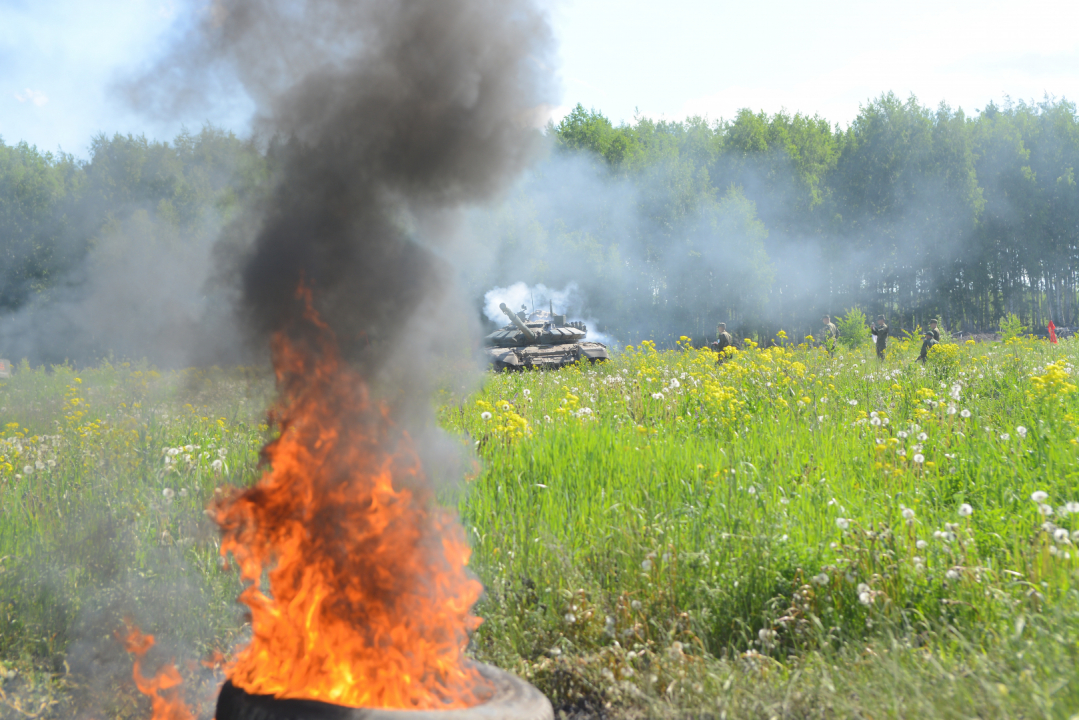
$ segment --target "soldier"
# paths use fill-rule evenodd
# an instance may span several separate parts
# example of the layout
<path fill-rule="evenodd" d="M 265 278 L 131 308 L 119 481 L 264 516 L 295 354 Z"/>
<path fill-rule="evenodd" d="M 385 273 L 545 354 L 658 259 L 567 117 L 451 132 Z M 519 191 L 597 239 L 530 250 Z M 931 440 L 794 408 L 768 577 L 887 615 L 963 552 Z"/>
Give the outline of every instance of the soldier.
<path fill-rule="evenodd" d="M 717 326 L 717 340 L 712 343 L 712 349 L 718 353 L 717 363 L 721 360 L 726 357 L 725 349 L 733 346 L 733 338 L 726 330 L 725 323 L 720 322 Z"/>
<path fill-rule="evenodd" d="M 831 322 L 830 316 L 826 314 L 822 316 L 822 325 L 820 342 L 830 354 L 834 352 L 835 347 L 838 336 L 838 330 L 835 324 Z"/>
<path fill-rule="evenodd" d="M 924 365 L 927 360 L 927 354 L 930 348 L 940 342 L 940 333 L 937 328 L 938 322 L 936 318 L 929 320 L 929 330 L 925 333 L 922 347 L 918 360 Z"/>
<path fill-rule="evenodd" d="M 885 317 L 882 313 L 877 316 L 876 322 L 872 324 L 870 328 L 871 334 L 875 337 L 877 356 L 882 362 L 885 358 L 885 352 L 888 333 L 888 327 L 885 321 Z"/>

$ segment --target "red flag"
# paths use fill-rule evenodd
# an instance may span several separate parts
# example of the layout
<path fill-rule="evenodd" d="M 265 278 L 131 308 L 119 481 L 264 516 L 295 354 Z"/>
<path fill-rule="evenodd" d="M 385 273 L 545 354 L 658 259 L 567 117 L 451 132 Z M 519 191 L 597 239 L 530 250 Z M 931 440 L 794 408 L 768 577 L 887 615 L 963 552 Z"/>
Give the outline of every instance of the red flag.
<path fill-rule="evenodd" d="M 1048 324 L 1048 330 L 1050 342 L 1056 345 L 1058 342 L 1056 334 L 1056 326 L 1051 319 Z"/>

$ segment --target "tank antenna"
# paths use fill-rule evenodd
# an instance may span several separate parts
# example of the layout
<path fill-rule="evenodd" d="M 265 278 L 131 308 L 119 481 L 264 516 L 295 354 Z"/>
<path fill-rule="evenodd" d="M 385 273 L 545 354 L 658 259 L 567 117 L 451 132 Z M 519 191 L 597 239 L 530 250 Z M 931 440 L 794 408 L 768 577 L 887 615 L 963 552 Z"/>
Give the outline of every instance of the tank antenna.
<path fill-rule="evenodd" d="M 533 315 L 535 312 L 534 295 L 535 294 L 530 291 L 530 295 L 532 303 L 532 309 Z"/>

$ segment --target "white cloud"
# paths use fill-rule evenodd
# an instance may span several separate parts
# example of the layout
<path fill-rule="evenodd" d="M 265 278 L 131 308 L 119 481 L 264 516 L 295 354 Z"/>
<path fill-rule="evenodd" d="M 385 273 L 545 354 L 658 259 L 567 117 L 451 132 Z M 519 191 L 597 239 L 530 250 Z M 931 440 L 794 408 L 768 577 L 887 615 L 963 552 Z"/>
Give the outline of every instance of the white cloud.
<path fill-rule="evenodd" d="M 15 98 L 21 103 L 30 102 L 37 107 L 41 107 L 48 103 L 49 99 L 44 92 L 33 90 L 27 88 L 21 93 L 16 93 Z"/>

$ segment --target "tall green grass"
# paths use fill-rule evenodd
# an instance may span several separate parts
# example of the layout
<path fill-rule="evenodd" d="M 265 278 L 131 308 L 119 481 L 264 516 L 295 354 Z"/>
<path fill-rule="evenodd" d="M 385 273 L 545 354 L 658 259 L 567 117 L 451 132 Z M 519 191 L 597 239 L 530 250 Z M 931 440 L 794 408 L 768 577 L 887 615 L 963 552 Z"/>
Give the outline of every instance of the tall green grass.
<path fill-rule="evenodd" d="M 1074 664 L 1079 646 L 1079 552 L 1076 392 L 1070 376 L 1077 347 L 1024 340 L 1008 345 L 949 345 L 933 352 L 926 368 L 914 363 L 916 344 L 898 342 L 882 365 L 868 351 L 830 355 L 807 345 L 742 352 L 716 365 L 714 354 L 690 349 L 656 353 L 647 343 L 600 367 L 493 377 L 478 396 L 458 399 L 445 421 L 474 438 L 485 467 L 461 503 L 462 518 L 474 535 L 474 566 L 489 590 L 479 612 L 488 619 L 476 640 L 478 652 L 535 679 L 564 702 L 752 712 L 753 691 L 735 706 L 725 676 L 761 680 L 760 693 L 779 692 L 778 677 L 818 683 L 834 664 L 859 695 L 858 712 L 890 712 L 882 702 L 896 683 L 919 687 L 923 706 L 965 694 L 978 707 L 960 712 L 1058 716 L 1079 704 L 1079 677 Z"/>
<path fill-rule="evenodd" d="M 749 348 L 724 359 L 689 347 L 659 353 L 648 343 L 618 353 L 608 364 L 489 376 L 480 392 L 439 396 L 440 422 L 478 454 L 478 469 L 462 493 L 448 493 L 473 541 L 472 567 L 486 586 L 472 653 L 530 678 L 563 709 L 659 716 L 687 714 L 721 717 L 1070 717 L 1079 706 L 1079 534 L 1079 398 L 1072 373 L 1079 346 L 1015 339 L 1008 344 L 942 345 L 922 368 L 916 339 L 894 343 L 884 364 L 868 348 L 834 354 L 778 336 L 772 349 Z M 155 373 L 151 368 L 109 364 L 86 370 L 21 368 L 0 386 L 0 678 L 0 708 L 38 682 L 1 679 L 11 669 L 60 678 L 86 638 L 105 638 L 131 613 L 166 646 L 191 654 L 231 645 L 244 628 L 236 607 L 237 579 L 219 565 L 215 530 L 202 513 L 218 486 L 251 482 L 268 429 L 261 421 L 273 389 L 266 374 L 242 369 Z M 136 705 L 119 703 L 110 713 L 137 715 Z"/>

